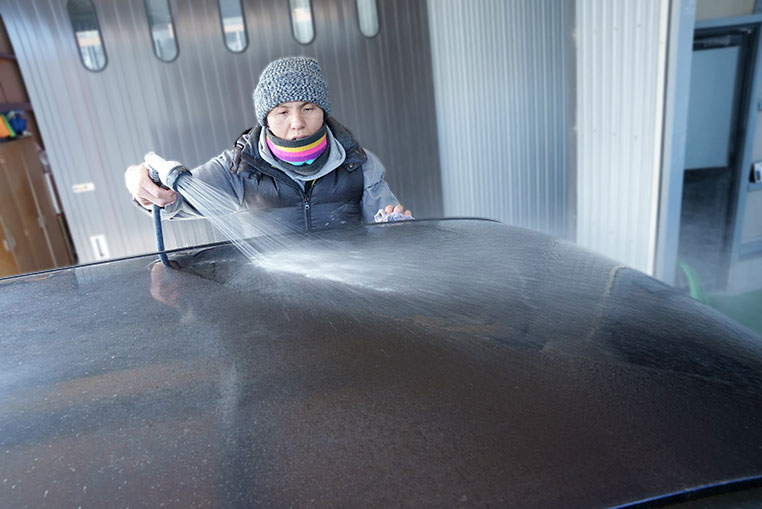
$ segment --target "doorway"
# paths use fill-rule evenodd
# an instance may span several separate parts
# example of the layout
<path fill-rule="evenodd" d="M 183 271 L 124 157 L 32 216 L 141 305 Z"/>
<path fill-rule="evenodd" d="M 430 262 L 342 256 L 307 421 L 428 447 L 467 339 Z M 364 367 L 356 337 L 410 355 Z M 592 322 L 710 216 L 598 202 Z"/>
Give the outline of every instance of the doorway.
<path fill-rule="evenodd" d="M 744 128 L 746 120 L 744 113 L 748 108 L 753 49 L 756 39 L 756 31 L 749 27 L 724 27 L 696 31 L 694 37 L 689 94 L 688 119 L 678 255 L 678 262 L 684 274 L 690 273 L 701 282 L 704 290 L 710 292 L 724 291 L 727 286 L 732 250 L 734 225 L 737 206 L 739 181 L 744 150 Z M 687 288 L 689 284 L 688 278 L 679 278 L 678 285 Z"/>

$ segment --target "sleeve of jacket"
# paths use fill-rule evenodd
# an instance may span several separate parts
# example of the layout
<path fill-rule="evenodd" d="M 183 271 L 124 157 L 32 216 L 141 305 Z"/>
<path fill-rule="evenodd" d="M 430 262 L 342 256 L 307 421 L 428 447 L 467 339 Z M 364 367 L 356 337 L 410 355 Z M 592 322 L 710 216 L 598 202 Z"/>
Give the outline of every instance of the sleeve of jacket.
<path fill-rule="evenodd" d="M 184 219 L 197 218 L 202 215 L 194 204 L 193 191 L 199 188 L 208 188 L 202 194 L 215 200 L 215 206 L 219 206 L 226 210 L 233 212 L 241 210 L 244 199 L 244 188 L 243 177 L 230 171 L 229 168 L 234 155 L 230 149 L 226 151 L 203 164 L 191 170 L 193 186 L 190 191 L 185 190 L 186 197 L 178 192 L 178 199 L 173 203 L 164 207 L 163 216 L 170 219 Z"/>
<path fill-rule="evenodd" d="M 400 204 L 384 180 L 385 168 L 376 155 L 366 150 L 368 159 L 362 168 L 364 180 L 364 190 L 362 198 L 362 211 L 364 223 L 374 223 L 373 217 L 379 210 L 389 205 L 395 205 Z"/>

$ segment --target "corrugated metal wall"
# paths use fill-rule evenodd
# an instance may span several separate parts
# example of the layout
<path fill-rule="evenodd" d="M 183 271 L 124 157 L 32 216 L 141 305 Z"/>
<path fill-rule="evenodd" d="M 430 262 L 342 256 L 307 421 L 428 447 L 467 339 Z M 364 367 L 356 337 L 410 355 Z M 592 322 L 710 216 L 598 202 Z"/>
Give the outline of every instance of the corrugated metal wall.
<path fill-rule="evenodd" d="M 606 0 L 577 0 L 577 102 L 578 136 L 577 181 L 578 191 L 577 242 L 583 245 L 648 273 L 653 273 L 661 152 L 667 16 L 668 0 L 644 0 L 617 2 Z"/>
<path fill-rule="evenodd" d="M 569 181 L 574 178 L 573 165 L 568 161 L 570 121 L 567 91 L 573 88 L 573 63 L 567 56 L 571 27 L 567 10 L 569 3 L 556 0 L 428 0 L 430 22 L 445 211 L 447 215 L 481 216 L 562 236 L 571 235 L 567 222 L 574 205 L 569 199 Z"/>
<path fill-rule="evenodd" d="M 245 52 L 235 55 L 224 46 L 216 0 L 170 0 L 180 53 L 173 63 L 160 62 L 153 54 L 143 0 L 94 0 L 108 59 L 107 67 L 99 73 L 89 72 L 81 65 L 64 0 L 2 0 L 2 13 L 37 116 L 81 262 L 95 259 L 90 237 L 105 235 L 111 257 L 154 251 L 151 220 L 132 205 L 123 184 L 123 170 L 150 149 L 193 167 L 231 146 L 236 137 L 254 122 L 251 92 L 261 70 L 271 59 L 299 53 L 319 58 L 331 88 L 333 116 L 349 127 L 363 144 L 381 157 L 388 169 L 387 180 L 402 202 L 420 216 L 441 216 L 442 202 L 427 14 L 425 0 L 388 0 L 378 2 L 381 32 L 370 40 L 359 32 L 355 0 L 312 0 L 316 35 L 313 45 L 301 46 L 292 37 L 288 1 L 243 0 L 249 44 Z M 168 227 L 167 246 L 204 243 L 214 237 L 203 221 Z M 96 190 L 74 194 L 73 185 L 93 181 Z"/>

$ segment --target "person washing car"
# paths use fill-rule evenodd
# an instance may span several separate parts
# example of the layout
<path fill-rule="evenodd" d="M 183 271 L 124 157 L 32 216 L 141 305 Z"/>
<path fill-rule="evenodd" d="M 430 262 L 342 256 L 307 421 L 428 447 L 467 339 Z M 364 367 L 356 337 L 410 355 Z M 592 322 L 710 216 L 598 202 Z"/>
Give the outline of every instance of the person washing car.
<path fill-rule="evenodd" d="M 306 57 L 285 57 L 272 62 L 263 70 L 253 94 L 254 104 L 258 125 L 241 135 L 232 148 L 191 171 L 193 180 L 202 180 L 233 200 L 240 210 L 267 210 L 278 221 L 293 228 L 308 231 L 327 227 L 413 218 L 410 211 L 404 211 L 384 180 L 385 168 L 375 155 L 361 147 L 350 132 L 330 116 L 330 105 L 327 83 L 317 60 Z M 157 186 L 150 178 L 145 164 L 129 166 L 125 173 L 125 183 L 136 202 L 149 210 L 155 204 L 163 207 L 165 217 L 172 218 L 198 217 L 200 213 L 177 192 Z"/>

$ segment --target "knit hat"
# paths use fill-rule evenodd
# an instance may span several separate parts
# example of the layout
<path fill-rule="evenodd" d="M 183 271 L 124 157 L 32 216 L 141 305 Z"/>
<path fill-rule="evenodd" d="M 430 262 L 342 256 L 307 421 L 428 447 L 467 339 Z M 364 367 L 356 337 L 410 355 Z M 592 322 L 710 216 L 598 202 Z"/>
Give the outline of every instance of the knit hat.
<path fill-rule="evenodd" d="M 253 98 L 256 116 L 260 125 L 264 126 L 267 114 L 275 107 L 280 104 L 293 101 L 301 101 L 314 103 L 324 111 L 327 117 L 330 111 L 327 83 L 317 60 L 307 57 L 285 57 L 272 62 L 263 70 L 253 94 Z"/>

